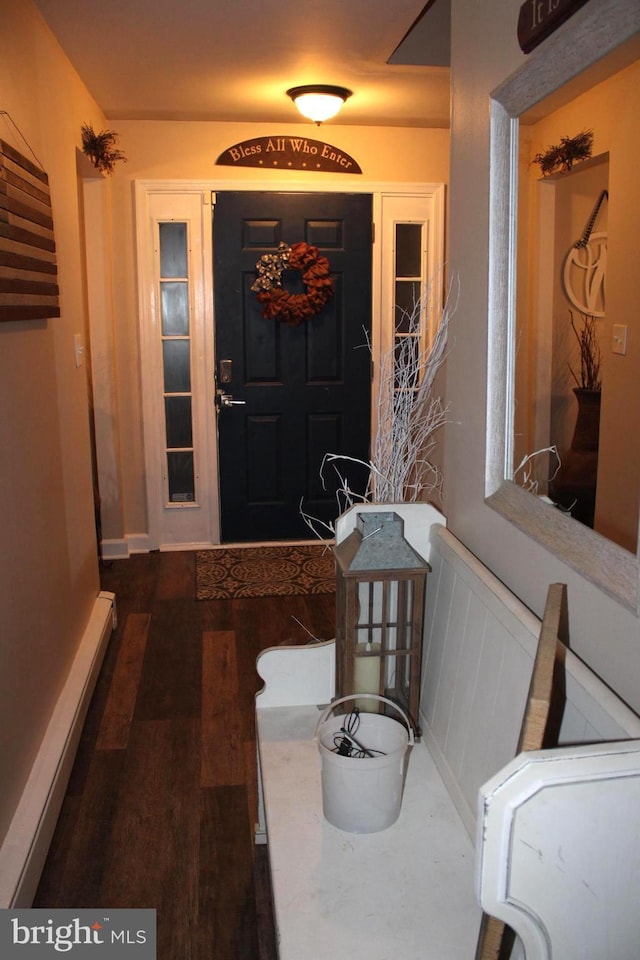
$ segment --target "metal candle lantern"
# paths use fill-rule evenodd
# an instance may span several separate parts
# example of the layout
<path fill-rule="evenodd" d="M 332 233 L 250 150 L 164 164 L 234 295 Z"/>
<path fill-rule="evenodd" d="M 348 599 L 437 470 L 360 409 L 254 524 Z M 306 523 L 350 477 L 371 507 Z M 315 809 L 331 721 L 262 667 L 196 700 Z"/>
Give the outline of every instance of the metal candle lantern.
<path fill-rule="evenodd" d="M 403 539 L 404 523 L 399 515 L 392 511 L 358 513 L 356 527 L 349 536 L 334 548 L 337 580 L 336 587 L 336 696 L 364 693 L 376 694 L 390 698 L 404 709 L 416 727 L 419 700 L 426 578 L 431 566 Z M 376 701 L 363 699 L 357 703 L 364 710 Z"/>

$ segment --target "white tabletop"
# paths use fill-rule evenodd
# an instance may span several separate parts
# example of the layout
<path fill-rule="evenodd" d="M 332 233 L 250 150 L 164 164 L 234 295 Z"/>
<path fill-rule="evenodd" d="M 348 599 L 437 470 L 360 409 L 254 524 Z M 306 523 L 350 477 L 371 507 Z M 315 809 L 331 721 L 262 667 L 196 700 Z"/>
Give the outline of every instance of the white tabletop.
<path fill-rule="evenodd" d="M 421 742 L 411 750 L 401 812 L 396 824 L 379 833 L 359 835 L 338 830 L 323 819 L 321 789 L 321 762 L 314 733 L 320 713 L 317 706 L 258 708 L 257 719 L 266 820 L 280 960 L 449 960 L 471 960 L 474 955 L 481 912 L 474 893 L 474 848 L 453 806 L 426 746 Z"/>

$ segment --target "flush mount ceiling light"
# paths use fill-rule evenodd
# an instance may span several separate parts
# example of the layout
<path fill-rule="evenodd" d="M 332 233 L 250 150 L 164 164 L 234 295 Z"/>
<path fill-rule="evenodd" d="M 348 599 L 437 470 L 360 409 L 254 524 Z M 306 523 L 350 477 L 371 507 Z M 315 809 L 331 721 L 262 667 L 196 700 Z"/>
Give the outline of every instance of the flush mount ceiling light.
<path fill-rule="evenodd" d="M 348 98 L 352 95 L 352 91 L 339 86 L 312 84 L 295 87 L 287 90 L 287 95 L 291 98 L 302 115 L 318 124 L 335 116 Z"/>

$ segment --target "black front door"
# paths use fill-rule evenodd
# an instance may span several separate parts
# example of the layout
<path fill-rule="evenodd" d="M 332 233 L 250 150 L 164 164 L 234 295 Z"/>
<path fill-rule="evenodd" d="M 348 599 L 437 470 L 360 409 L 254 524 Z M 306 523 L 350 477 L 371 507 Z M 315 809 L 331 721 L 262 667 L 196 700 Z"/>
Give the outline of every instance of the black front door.
<path fill-rule="evenodd" d="M 217 389 L 235 402 L 219 405 L 218 429 L 222 541 L 231 542 L 309 538 L 312 534 L 299 512 L 301 503 L 305 512 L 326 523 L 334 520 L 339 511 L 335 492 L 340 483 L 331 469 L 324 484 L 320 470 L 324 454 L 332 453 L 369 460 L 371 355 L 366 342 L 371 328 L 371 244 L 372 200 L 369 194 L 217 193 L 214 215 L 214 264 Z M 290 245 L 306 240 L 328 258 L 335 293 L 320 313 L 295 326 L 262 317 L 262 307 L 251 288 L 256 278 L 256 263 L 264 253 L 274 252 L 282 240 Z M 362 492 L 367 472 L 346 462 L 339 469 L 354 489 Z M 283 275 L 283 286 L 291 292 L 305 292 L 299 271 L 287 270 Z"/>

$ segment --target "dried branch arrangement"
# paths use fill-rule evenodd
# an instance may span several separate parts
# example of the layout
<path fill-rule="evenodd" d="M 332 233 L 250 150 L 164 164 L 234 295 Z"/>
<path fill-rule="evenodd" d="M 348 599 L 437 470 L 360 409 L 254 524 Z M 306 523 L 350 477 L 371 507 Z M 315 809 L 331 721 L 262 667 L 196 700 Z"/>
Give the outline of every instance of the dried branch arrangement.
<path fill-rule="evenodd" d="M 449 323 L 455 304 L 451 304 L 450 289 L 432 344 L 424 345 L 420 334 L 426 327 L 426 317 L 430 311 L 429 295 L 426 303 L 416 302 L 410 315 L 404 317 L 403 327 L 407 332 L 397 344 L 381 358 L 377 408 L 378 428 L 374 442 L 371 466 L 371 493 L 376 502 L 384 503 L 420 501 L 441 493 L 442 479 L 441 471 L 431 461 L 439 430 L 448 422 L 448 406 L 434 390 L 436 376 L 446 358 Z"/>
<path fill-rule="evenodd" d="M 580 354 L 580 373 L 579 377 L 573 368 L 569 363 L 570 371 L 578 387 L 586 390 L 599 391 L 602 383 L 600 370 L 601 364 L 601 351 L 598 341 L 595 317 L 586 314 L 582 314 L 582 325 L 579 329 L 575 322 L 574 314 L 570 310 L 571 326 L 578 342 Z"/>
<path fill-rule="evenodd" d="M 104 130 L 99 133 L 95 133 L 91 124 L 84 123 L 81 128 L 83 152 L 100 172 L 104 172 L 110 175 L 113 171 L 115 164 L 120 161 L 126 162 L 127 159 L 123 152 L 116 147 L 118 134 L 111 130 Z"/>
<path fill-rule="evenodd" d="M 449 407 L 435 391 L 436 376 L 446 358 L 450 321 L 457 304 L 458 288 L 452 284 L 449 288 L 432 343 L 424 344 L 424 330 L 428 328 L 427 320 L 433 308 L 430 286 L 424 299 L 416 302 L 410 314 L 404 311 L 401 325 L 404 335 L 381 357 L 377 399 L 377 429 L 372 448 L 372 459 L 367 463 L 344 455 L 330 454 L 325 456 L 321 469 L 323 483 L 327 469 L 332 468 L 340 479 L 337 494 L 340 514 L 357 502 L 393 503 L 422 501 L 440 497 L 443 479 L 440 469 L 431 462 L 438 432 L 448 421 Z M 370 470 L 367 488 L 362 494 L 352 491 L 338 468 L 339 461 L 363 464 Z M 301 505 L 301 515 L 317 535 L 316 521 L 304 512 Z M 332 532 L 332 526 L 320 524 Z"/>
<path fill-rule="evenodd" d="M 574 163 L 591 157 L 593 142 L 593 131 L 587 130 L 573 137 L 562 137 L 559 144 L 551 146 L 545 151 L 535 155 L 532 162 L 540 166 L 542 174 L 546 176 L 558 171 L 567 172 L 572 169 Z"/>
<path fill-rule="evenodd" d="M 524 456 L 513 472 L 512 481 L 534 495 L 538 495 L 541 482 L 547 483 L 553 481 L 559 472 L 561 465 L 561 461 L 556 445 L 551 445 Z M 542 467 L 546 475 L 543 481 L 537 478 L 536 473 Z M 552 456 L 555 463 L 552 471 L 548 465 Z M 547 459 L 538 462 L 537 458 L 549 455 Z"/>

